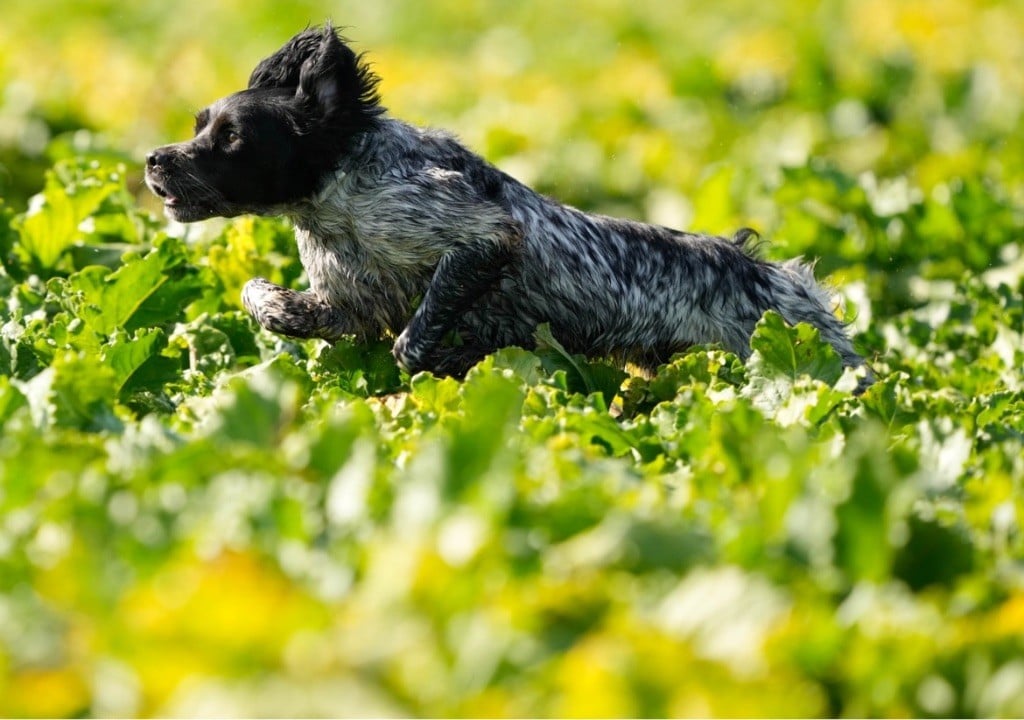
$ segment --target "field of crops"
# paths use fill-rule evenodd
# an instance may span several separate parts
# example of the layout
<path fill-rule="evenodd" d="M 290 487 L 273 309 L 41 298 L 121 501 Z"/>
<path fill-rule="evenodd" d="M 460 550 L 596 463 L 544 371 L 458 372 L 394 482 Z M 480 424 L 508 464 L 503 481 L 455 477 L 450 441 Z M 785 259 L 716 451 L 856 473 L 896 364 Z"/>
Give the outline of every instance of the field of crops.
<path fill-rule="evenodd" d="M 1024 716 L 1024 1 L 888 0 L 513 3 L 491 0 L 274 3 L 269 0 L 100 3 L 40 0 L 5 9 L 0 27 L 0 676 L 0 716 L 773 716 Z M 646 378 L 599 360 L 570 356 L 540 327 L 537 350 L 502 349 L 459 381 L 399 372 L 388 343 L 291 341 L 260 330 L 240 307 L 239 288 L 256 274 L 299 288 L 305 283 L 289 225 L 281 219 L 248 217 L 184 227 L 166 221 L 139 181 L 145 149 L 188 136 L 194 111 L 243 84 L 251 67 L 299 29 L 330 17 L 371 56 L 394 115 L 451 129 L 498 166 L 547 193 L 585 209 L 726 235 L 745 225 L 761 231 L 769 258 L 807 256 L 844 302 L 841 311 L 879 379 L 864 395 L 814 329 L 767 314 L 758 326 L 747 363 L 715 347 L 693 349 Z"/>

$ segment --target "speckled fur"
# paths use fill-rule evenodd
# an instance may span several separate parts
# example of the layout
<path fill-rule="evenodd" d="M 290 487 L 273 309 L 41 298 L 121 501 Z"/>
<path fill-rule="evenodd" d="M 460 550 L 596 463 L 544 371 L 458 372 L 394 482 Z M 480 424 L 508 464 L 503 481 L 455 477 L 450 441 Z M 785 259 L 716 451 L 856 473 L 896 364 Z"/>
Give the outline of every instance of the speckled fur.
<path fill-rule="evenodd" d="M 278 333 L 332 340 L 349 333 L 364 338 L 395 334 L 394 356 L 407 370 L 459 374 L 490 351 L 509 345 L 532 346 L 536 325 L 549 322 L 554 336 L 571 351 L 594 356 L 613 356 L 650 368 L 694 344 L 716 343 L 747 358 L 752 330 L 765 310 L 776 310 L 790 323 L 805 321 L 817 327 L 849 367 L 864 364 L 832 310 L 832 301 L 814 278 L 810 266 L 795 260 L 780 264 L 762 260 L 751 251 L 749 230 L 729 239 L 682 232 L 648 224 L 585 213 L 541 195 L 492 166 L 445 132 L 418 128 L 388 116 L 363 87 L 361 102 L 374 103 L 363 124 L 345 130 L 347 138 L 332 167 L 305 198 L 245 207 L 246 211 L 289 215 L 294 222 L 300 258 L 308 276 L 309 290 L 299 293 L 256 278 L 243 289 L 244 305 L 261 324 Z M 341 42 L 330 27 L 298 35 L 291 45 L 304 47 Z M 357 71 L 372 84 L 376 80 L 360 60 Z M 446 340 L 454 332 L 460 338 L 453 348 Z M 274 76 L 298 76 L 285 68 Z"/>

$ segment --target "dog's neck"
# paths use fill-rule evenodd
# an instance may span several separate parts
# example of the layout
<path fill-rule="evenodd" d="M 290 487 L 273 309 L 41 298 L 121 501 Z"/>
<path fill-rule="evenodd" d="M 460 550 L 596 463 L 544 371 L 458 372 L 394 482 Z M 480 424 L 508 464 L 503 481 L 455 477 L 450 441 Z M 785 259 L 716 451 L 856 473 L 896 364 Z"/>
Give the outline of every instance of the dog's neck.
<path fill-rule="evenodd" d="M 350 174 L 347 165 L 339 167 L 330 172 L 321 189 L 315 193 L 312 199 L 312 204 L 316 207 L 324 206 L 331 198 L 339 193 L 346 178 Z"/>
<path fill-rule="evenodd" d="M 338 160 L 333 169 L 329 171 L 321 182 L 321 186 L 308 201 L 314 209 L 328 203 L 333 199 L 346 193 L 346 184 L 350 184 L 354 175 L 358 174 L 360 169 L 366 166 L 371 159 L 368 154 L 373 143 L 370 133 L 361 133 L 351 139 L 348 149 Z"/>

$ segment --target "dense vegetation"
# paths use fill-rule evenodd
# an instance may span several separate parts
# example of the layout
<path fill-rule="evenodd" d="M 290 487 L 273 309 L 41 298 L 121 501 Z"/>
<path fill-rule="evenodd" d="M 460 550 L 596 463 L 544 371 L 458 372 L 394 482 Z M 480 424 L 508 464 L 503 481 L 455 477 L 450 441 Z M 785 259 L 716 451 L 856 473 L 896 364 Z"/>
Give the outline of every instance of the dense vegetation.
<path fill-rule="evenodd" d="M 0 715 L 75 715 L 1024 715 L 1024 258 L 1024 3 L 959 0 L 670 3 L 654 0 L 506 4 L 501 2 L 244 3 L 97 3 L 46 0 L 5 9 L 0 42 L 0 438 Z M 301 287 L 303 274 L 285 221 L 247 218 L 186 228 L 167 224 L 140 186 L 138 160 L 149 145 L 186 137 L 192 111 L 241 84 L 251 66 L 299 28 L 330 16 L 371 52 L 394 114 L 451 128 L 514 175 L 583 208 L 726 234 L 745 224 L 762 231 L 770 257 L 809 256 L 845 301 L 845 316 L 880 380 L 863 395 L 815 330 L 765 315 L 746 364 L 717 348 L 696 348 L 645 379 L 600 361 L 568 356 L 541 327 L 537 352 L 509 348 L 485 360 L 462 381 L 399 373 L 387 344 L 292 342 L 259 330 L 239 307 L 239 288 L 253 274 Z"/>

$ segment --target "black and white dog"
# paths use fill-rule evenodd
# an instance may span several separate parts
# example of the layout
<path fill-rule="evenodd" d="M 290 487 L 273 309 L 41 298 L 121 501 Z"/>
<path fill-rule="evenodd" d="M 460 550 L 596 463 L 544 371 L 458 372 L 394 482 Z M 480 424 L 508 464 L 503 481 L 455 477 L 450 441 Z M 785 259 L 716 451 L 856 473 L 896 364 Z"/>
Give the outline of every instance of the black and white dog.
<path fill-rule="evenodd" d="M 264 328 L 290 336 L 335 339 L 348 333 L 364 338 L 395 334 L 394 356 L 407 370 L 459 375 L 492 350 L 511 345 L 533 347 L 536 326 L 544 322 L 568 350 L 593 356 L 610 356 L 650 369 L 693 344 L 717 343 L 745 358 L 750 354 L 749 338 L 763 312 L 773 308 L 792 324 L 803 320 L 816 327 L 849 367 L 863 365 L 809 266 L 796 260 L 779 264 L 758 259 L 747 246 L 751 230 L 728 240 L 585 213 L 544 197 L 487 163 L 447 133 L 418 128 L 387 116 L 376 89 L 379 80 L 330 25 L 302 32 L 254 69 L 247 89 L 219 100 L 197 115 L 194 139 L 154 150 L 146 158 L 146 181 L 172 219 L 184 222 L 246 213 L 288 215 L 294 222 L 300 257 L 310 288 L 300 293 L 257 277 L 243 288 L 243 305 Z"/>

